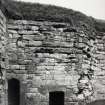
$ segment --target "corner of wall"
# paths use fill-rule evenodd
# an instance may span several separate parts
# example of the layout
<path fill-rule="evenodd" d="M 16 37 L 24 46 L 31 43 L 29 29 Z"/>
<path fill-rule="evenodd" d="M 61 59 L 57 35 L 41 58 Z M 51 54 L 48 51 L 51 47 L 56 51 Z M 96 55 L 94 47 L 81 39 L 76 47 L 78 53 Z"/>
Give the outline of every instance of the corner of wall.
<path fill-rule="evenodd" d="M 1 9 L 0 10 L 0 105 L 5 105 L 5 101 L 6 102 L 4 99 L 5 95 L 5 91 L 6 87 L 5 83 L 6 77 L 5 79 L 6 71 L 6 66 L 7 62 L 6 49 L 7 39 L 6 35 L 7 37 L 6 30 L 6 18 Z"/>

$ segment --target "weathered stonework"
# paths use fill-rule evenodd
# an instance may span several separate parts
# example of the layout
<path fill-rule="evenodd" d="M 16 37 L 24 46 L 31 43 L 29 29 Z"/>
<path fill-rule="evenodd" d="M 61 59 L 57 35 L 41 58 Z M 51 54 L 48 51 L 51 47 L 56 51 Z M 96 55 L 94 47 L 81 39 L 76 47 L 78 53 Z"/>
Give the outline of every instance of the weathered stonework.
<path fill-rule="evenodd" d="M 7 66 L 6 68 L 7 62 L 6 50 L 5 52 L 6 48 L 6 46 L 7 42 L 6 44 L 7 40 L 6 27 L 6 19 L 4 15 L 0 9 L 0 105 L 5 105 L 5 98 L 3 97 L 6 97 L 6 90 L 5 92 L 6 88 L 5 82 L 6 80 L 5 81 L 6 74 L 6 70 Z"/>
<path fill-rule="evenodd" d="M 94 74 L 94 86 L 93 84 L 95 92 L 94 98 L 95 97 L 97 99 L 105 99 L 105 87 L 104 83 L 105 79 L 104 80 L 105 74 L 104 76 L 105 72 L 105 69 L 104 71 L 105 67 L 105 63 L 104 65 L 105 58 L 104 53 L 105 55 L 105 45 L 104 47 L 105 43 L 105 40 L 104 42 L 105 39 L 104 40 L 105 37 L 105 33 L 101 32 L 99 34 L 98 32 L 96 36 L 95 47 L 96 45 L 95 51 L 93 55 L 95 59 L 96 62 L 94 66 L 95 71 Z"/>
<path fill-rule="evenodd" d="M 7 28 L 8 26 L 9 42 L 7 51 L 9 58 L 9 68 L 7 71 L 7 79 L 16 77 L 16 78 L 20 79 L 22 83 L 21 82 L 22 87 L 27 86 L 26 90 L 24 90 L 26 99 L 25 100 L 27 104 L 28 105 L 30 102 L 29 100 L 31 100 L 31 104 L 35 104 L 39 105 L 43 103 L 47 105 L 49 100 L 49 92 L 54 91 L 64 91 L 65 95 L 65 105 L 75 102 L 79 100 L 85 100 L 83 99 L 91 100 L 92 98 L 93 93 L 93 89 L 91 81 L 94 74 L 94 70 L 92 68 L 94 61 L 93 56 L 95 39 L 90 38 L 89 35 L 86 35 L 86 29 L 81 27 L 77 28 L 71 27 L 69 24 L 65 23 L 43 22 L 31 21 L 19 20 L 15 21 L 11 19 L 8 23 Z"/>
<path fill-rule="evenodd" d="M 80 27 L 73 27 L 68 23 L 62 23 L 43 21 L 45 22 L 38 21 L 16 20 L 7 20 L 0 10 L 0 65 L 1 63 L 0 70 L 0 74 L 2 75 L 2 79 L 0 75 L 0 105 L 8 105 L 8 81 L 14 78 L 20 81 L 20 105 L 49 105 L 49 92 L 56 91 L 63 91 L 65 95 L 65 105 L 79 105 L 79 102 L 89 102 L 100 99 L 105 99 L 105 86 L 104 82 L 105 74 L 104 68 L 105 59 L 104 54 L 105 56 L 105 46 L 104 42 L 105 38 L 105 33 L 97 33 L 93 30 L 91 31 L 87 24 L 80 24 Z"/>

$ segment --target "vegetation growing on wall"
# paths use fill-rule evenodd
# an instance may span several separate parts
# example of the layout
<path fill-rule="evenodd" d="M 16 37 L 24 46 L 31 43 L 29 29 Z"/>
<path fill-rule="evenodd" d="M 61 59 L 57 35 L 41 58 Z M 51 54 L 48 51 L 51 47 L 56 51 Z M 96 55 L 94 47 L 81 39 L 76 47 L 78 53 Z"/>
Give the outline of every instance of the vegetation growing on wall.
<path fill-rule="evenodd" d="M 81 22 L 88 24 L 89 26 L 96 27 L 94 28 L 98 31 L 104 31 L 105 33 L 105 22 L 100 22 L 100 21 L 95 19 L 91 17 L 85 16 L 87 15 L 80 13 L 82 12 L 74 11 L 74 10 L 61 7 L 51 5 L 47 5 L 35 3 L 29 3 L 23 2 L 12 0 L 1 0 L 1 1 L 3 5 L 6 9 L 8 17 L 8 18 L 12 19 L 16 19 L 16 20 L 20 19 L 31 20 L 42 21 L 46 21 L 63 22 L 67 22 L 74 26 L 76 26 L 80 25 Z"/>

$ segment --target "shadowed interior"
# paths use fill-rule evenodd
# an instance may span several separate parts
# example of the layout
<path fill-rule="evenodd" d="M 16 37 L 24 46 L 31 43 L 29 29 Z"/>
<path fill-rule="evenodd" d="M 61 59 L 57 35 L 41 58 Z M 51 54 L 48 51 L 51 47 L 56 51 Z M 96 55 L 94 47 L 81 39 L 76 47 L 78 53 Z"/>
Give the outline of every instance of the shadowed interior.
<path fill-rule="evenodd" d="M 50 92 L 49 95 L 49 105 L 64 105 L 64 92 L 60 91 L 53 91 L 55 92 Z"/>
<path fill-rule="evenodd" d="M 20 84 L 18 80 L 16 79 L 12 79 L 8 80 L 8 105 L 19 105 L 20 103 Z"/>

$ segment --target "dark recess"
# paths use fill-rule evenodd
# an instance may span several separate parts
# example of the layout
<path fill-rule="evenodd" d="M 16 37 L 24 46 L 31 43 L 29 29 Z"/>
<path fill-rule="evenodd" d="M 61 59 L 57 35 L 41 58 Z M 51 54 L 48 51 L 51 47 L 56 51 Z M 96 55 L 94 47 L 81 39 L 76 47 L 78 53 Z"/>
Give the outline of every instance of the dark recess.
<path fill-rule="evenodd" d="M 64 105 L 64 92 L 60 91 L 53 91 L 55 92 L 50 92 L 49 95 L 49 105 Z"/>
<path fill-rule="evenodd" d="M 8 105 L 20 105 L 20 84 L 18 80 L 13 78 L 13 79 L 8 80 Z"/>

